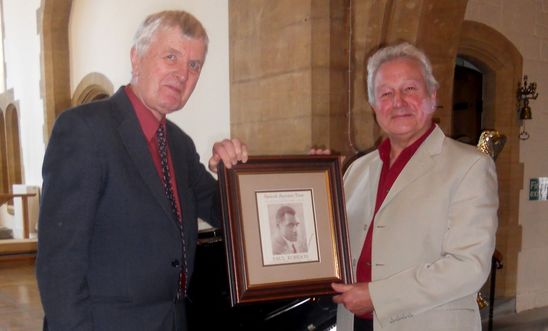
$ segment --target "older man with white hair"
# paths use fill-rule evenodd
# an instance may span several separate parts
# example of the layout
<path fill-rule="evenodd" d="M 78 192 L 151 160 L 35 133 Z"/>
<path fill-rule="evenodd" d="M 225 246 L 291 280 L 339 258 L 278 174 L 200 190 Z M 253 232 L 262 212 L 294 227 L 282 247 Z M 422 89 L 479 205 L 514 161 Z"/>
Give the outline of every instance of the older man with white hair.
<path fill-rule="evenodd" d="M 185 11 L 165 11 L 148 16 L 138 29 L 131 52 L 132 78 L 130 84 L 122 87 L 110 98 L 64 111 L 56 121 L 46 153 L 43 166 L 44 183 L 41 207 L 37 264 L 37 278 L 45 314 L 46 329 L 58 331 L 109 330 L 186 331 L 185 301 L 188 285 L 193 269 L 198 227 L 197 216 L 219 227 L 220 219 L 217 183 L 200 162 L 191 138 L 166 118 L 167 114 L 182 109 L 196 86 L 207 53 L 208 39 L 205 29 L 195 17 Z M 246 146 L 235 139 L 226 139 L 214 145 L 209 167 L 214 171 L 220 161 L 229 169 L 235 162 L 248 160 Z"/>
<path fill-rule="evenodd" d="M 339 304 L 337 331 L 364 330 L 481 331 L 481 322 L 475 295 L 489 275 L 491 257 L 494 250 L 498 203 L 497 177 L 493 160 L 473 147 L 449 139 L 432 120 L 436 107 L 437 82 L 432 73 L 431 64 L 423 52 L 408 42 L 379 49 L 369 60 L 367 68 L 368 97 L 378 123 L 386 136 L 376 150 L 358 159 L 351 164 L 344 178 L 352 257 L 357 279 L 355 284 L 332 284 L 337 293 L 333 300 Z"/>

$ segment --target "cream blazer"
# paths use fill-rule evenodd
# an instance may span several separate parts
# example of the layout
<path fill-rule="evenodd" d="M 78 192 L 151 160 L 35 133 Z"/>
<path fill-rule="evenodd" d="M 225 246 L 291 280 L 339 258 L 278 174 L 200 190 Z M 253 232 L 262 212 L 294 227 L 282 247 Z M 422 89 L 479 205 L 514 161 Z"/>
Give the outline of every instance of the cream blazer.
<path fill-rule="evenodd" d="M 446 137 L 437 126 L 405 167 L 393 185 L 375 217 L 372 247 L 372 281 L 369 286 L 374 307 L 374 330 L 419 330 L 423 331 L 456 330 L 468 331 L 481 330 L 481 322 L 476 301 L 476 293 L 489 276 L 491 259 L 495 244 L 495 234 L 497 227 L 498 192 L 496 170 L 493 160 L 473 147 L 455 141 Z M 344 181 L 353 270 L 355 277 L 356 266 L 373 213 L 382 163 L 377 150 L 354 161 L 344 176 Z M 337 316 L 337 331 L 353 331 L 353 315 L 340 304 Z"/>

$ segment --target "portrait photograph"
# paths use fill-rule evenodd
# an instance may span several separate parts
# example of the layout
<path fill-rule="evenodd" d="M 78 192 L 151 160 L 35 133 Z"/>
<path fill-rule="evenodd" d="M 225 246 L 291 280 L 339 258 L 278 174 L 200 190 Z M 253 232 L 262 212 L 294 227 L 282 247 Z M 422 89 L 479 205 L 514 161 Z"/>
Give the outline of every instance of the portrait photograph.
<path fill-rule="evenodd" d="M 348 283 L 352 281 L 349 258 L 348 234 L 346 227 L 341 171 L 338 157 L 330 155 L 300 156 L 250 156 L 247 163 L 238 164 L 228 169 L 221 166 L 219 174 L 224 217 L 224 239 L 227 251 L 227 268 L 229 277 L 231 304 L 313 296 L 334 293 L 330 283 L 337 282 Z"/>
<path fill-rule="evenodd" d="M 318 251 L 315 214 L 312 189 L 303 190 L 277 191 L 256 192 L 259 228 L 261 240 L 261 249 L 264 266 L 318 261 L 319 256 Z"/>

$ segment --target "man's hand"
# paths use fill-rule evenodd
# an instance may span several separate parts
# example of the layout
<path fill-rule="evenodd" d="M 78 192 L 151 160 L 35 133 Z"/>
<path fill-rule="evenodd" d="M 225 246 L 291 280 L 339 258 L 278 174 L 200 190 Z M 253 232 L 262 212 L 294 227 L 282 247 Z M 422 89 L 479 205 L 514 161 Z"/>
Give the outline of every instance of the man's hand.
<path fill-rule="evenodd" d="M 331 154 L 331 150 L 330 149 L 316 148 L 310 148 L 309 152 L 308 150 L 308 155 L 329 155 Z"/>
<path fill-rule="evenodd" d="M 331 155 L 332 153 L 333 152 L 329 149 L 317 148 L 310 148 L 307 154 L 310 155 Z M 339 155 L 339 161 L 341 165 L 344 165 L 344 161 L 346 157 L 345 155 Z"/>
<path fill-rule="evenodd" d="M 368 313 L 372 312 L 374 308 L 372 303 L 368 286 L 369 283 L 343 284 L 332 283 L 331 285 L 334 290 L 340 294 L 333 296 L 334 303 L 342 304 L 352 313 L 359 316 Z"/>
<path fill-rule="evenodd" d="M 238 161 L 247 162 L 248 157 L 247 146 L 235 138 L 233 139 L 225 139 L 221 141 L 214 144 L 212 150 L 212 155 L 210 159 L 208 164 L 209 168 L 212 172 L 217 172 L 217 167 L 220 161 L 223 162 L 225 167 L 229 169 L 234 165 L 238 164 Z"/>

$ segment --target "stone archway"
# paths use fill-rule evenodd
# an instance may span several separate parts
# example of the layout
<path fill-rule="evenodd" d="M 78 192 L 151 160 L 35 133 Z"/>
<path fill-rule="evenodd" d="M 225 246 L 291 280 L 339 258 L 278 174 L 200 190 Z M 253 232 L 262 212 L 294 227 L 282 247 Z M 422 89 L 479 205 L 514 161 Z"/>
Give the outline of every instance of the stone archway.
<path fill-rule="evenodd" d="M 519 161 L 519 122 L 515 109 L 516 101 L 515 97 L 517 87 L 522 75 L 522 56 L 514 45 L 500 33 L 484 24 L 471 21 L 464 21 L 462 25 L 461 36 L 457 51 L 458 55 L 470 61 L 484 73 L 484 127 L 496 129 L 507 136 L 506 144 L 496 161 L 499 184 L 499 228 L 497 234 L 497 248 L 504 256 L 504 267 L 497 275 L 497 282 L 496 293 L 506 297 L 516 296 L 517 257 L 521 247 L 521 227 L 519 223 L 519 195 L 523 181 L 523 166 Z"/>
<path fill-rule="evenodd" d="M 112 82 L 104 75 L 99 73 L 90 73 L 83 78 L 78 85 L 75 90 L 74 94 L 72 98 L 72 106 L 74 106 L 101 99 L 108 97 L 112 95 L 114 90 Z"/>
<path fill-rule="evenodd" d="M 38 25 L 40 29 L 43 56 L 42 61 L 42 93 L 44 101 L 44 115 L 45 123 L 44 134 L 46 143 L 49 138 L 50 133 L 52 129 L 54 121 L 61 112 L 70 106 L 71 102 L 70 91 L 70 75 L 68 27 L 72 3 L 72 0 L 42 0 L 41 9 Z"/>
<path fill-rule="evenodd" d="M 11 193 L 12 184 L 19 184 L 23 182 L 22 173 L 21 152 L 19 130 L 19 124 L 17 108 L 14 104 L 11 104 L 6 108 L 5 117 L 6 152 L 8 180 L 8 188 Z"/>
<path fill-rule="evenodd" d="M 8 164 L 6 150 L 6 139 L 5 130 L 4 113 L 0 108 L 0 192 L 5 193 L 9 192 L 8 175 Z"/>

